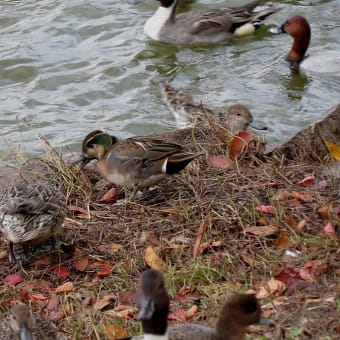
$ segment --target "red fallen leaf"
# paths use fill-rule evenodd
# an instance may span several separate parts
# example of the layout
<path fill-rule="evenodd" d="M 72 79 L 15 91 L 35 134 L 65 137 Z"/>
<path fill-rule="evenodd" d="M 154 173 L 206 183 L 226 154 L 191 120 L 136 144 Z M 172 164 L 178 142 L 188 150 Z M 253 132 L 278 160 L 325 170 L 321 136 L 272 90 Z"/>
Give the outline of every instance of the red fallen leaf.
<path fill-rule="evenodd" d="M 24 300 L 28 300 L 29 299 L 29 295 L 28 291 L 24 288 L 24 290 L 23 288 L 21 292 L 21 296 Z"/>
<path fill-rule="evenodd" d="M 294 191 L 290 193 L 290 197 L 294 198 L 302 202 L 310 202 L 311 200 L 310 196 L 309 198 L 307 194 L 308 193 L 302 194 L 296 191 Z"/>
<path fill-rule="evenodd" d="M 85 209 L 81 207 L 73 205 L 69 205 L 68 208 L 68 210 L 83 214 L 88 214 L 88 211 Z"/>
<path fill-rule="evenodd" d="M 181 303 L 186 303 L 188 301 L 187 296 L 182 294 L 178 294 L 176 297 L 177 300 Z"/>
<path fill-rule="evenodd" d="M 111 264 L 107 263 L 104 262 L 102 267 L 100 271 L 98 271 L 96 275 L 98 276 L 96 277 L 103 278 L 110 275 L 112 271 L 113 267 Z"/>
<path fill-rule="evenodd" d="M 311 175 L 306 177 L 305 178 L 298 182 L 297 183 L 298 185 L 303 186 L 307 186 L 314 182 L 315 178 L 315 176 Z"/>
<path fill-rule="evenodd" d="M 62 266 L 60 266 L 52 268 L 49 270 L 61 280 L 63 281 L 68 277 L 70 273 L 68 269 L 66 267 Z"/>
<path fill-rule="evenodd" d="M 233 162 L 229 157 L 216 155 L 209 155 L 207 158 L 207 163 L 211 166 L 217 168 L 224 169 L 228 169 L 231 165 L 232 167 Z"/>
<path fill-rule="evenodd" d="M 88 254 L 83 254 L 85 255 L 81 255 L 74 259 L 74 268 L 78 271 L 83 272 L 85 271 L 87 267 L 89 262 L 89 258 Z"/>
<path fill-rule="evenodd" d="M 249 142 L 253 140 L 253 136 L 248 132 L 244 131 L 240 131 L 237 135 L 235 135 L 233 139 L 230 141 L 229 145 L 230 149 L 229 151 L 229 155 L 231 159 L 235 159 L 236 156 L 243 153 L 245 148 L 249 143 Z"/>
<path fill-rule="evenodd" d="M 24 281 L 24 280 L 20 275 L 16 274 L 10 274 L 6 276 L 4 282 L 5 280 L 5 284 L 10 285 L 17 285 L 19 283 Z"/>
<path fill-rule="evenodd" d="M 183 309 L 179 309 L 175 311 L 174 312 L 169 314 L 168 316 L 168 320 L 170 320 L 185 321 L 186 319 L 186 315 L 184 310 Z"/>
<path fill-rule="evenodd" d="M 327 236 L 333 239 L 337 239 L 337 236 L 334 227 L 331 222 L 330 222 L 326 224 L 326 225 L 321 232 L 320 235 L 325 236 Z"/>
<path fill-rule="evenodd" d="M 319 260 L 309 260 L 299 272 L 300 276 L 305 280 L 311 282 L 315 282 L 317 278 L 324 274 L 325 273 L 327 269 L 327 265 L 321 261 Z"/>
<path fill-rule="evenodd" d="M 116 202 L 119 196 L 119 193 L 117 188 L 115 187 L 113 187 L 106 192 L 99 200 L 99 202 L 106 203 L 112 203 Z"/>
<path fill-rule="evenodd" d="M 295 291 L 298 287 L 300 287 L 303 280 L 303 279 L 300 275 L 299 271 L 295 268 L 291 267 L 287 267 L 282 269 L 279 273 L 274 276 L 275 279 L 280 281 L 284 283 L 287 288 L 288 291 L 291 292 Z"/>
<path fill-rule="evenodd" d="M 277 188 L 284 187 L 285 185 L 284 183 L 280 182 L 269 182 L 271 183 L 267 183 L 266 186 L 267 187 Z"/>
<path fill-rule="evenodd" d="M 274 206 L 270 205 L 261 205 L 256 207 L 255 206 L 255 210 L 265 213 L 274 213 L 276 212 L 276 208 Z"/>
<path fill-rule="evenodd" d="M 299 200 L 295 199 L 292 199 L 288 201 L 288 206 L 292 208 L 296 208 L 299 209 L 303 207 Z"/>

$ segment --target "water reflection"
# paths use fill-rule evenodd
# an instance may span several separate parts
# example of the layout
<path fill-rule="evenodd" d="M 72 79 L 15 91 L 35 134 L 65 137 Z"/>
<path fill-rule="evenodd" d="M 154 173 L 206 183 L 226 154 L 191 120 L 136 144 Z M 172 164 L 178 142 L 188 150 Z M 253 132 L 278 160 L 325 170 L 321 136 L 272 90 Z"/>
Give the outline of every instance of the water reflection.
<path fill-rule="evenodd" d="M 286 77 L 283 83 L 287 91 L 287 97 L 291 100 L 301 100 L 304 93 L 307 89 L 312 79 L 307 76 L 307 75 L 303 73 L 291 72 L 291 74 Z"/>

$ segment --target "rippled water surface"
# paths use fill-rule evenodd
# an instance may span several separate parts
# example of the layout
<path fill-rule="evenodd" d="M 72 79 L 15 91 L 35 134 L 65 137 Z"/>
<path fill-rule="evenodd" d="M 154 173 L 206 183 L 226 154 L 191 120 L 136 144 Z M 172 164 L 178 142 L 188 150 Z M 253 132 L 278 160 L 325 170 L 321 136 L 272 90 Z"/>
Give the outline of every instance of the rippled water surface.
<path fill-rule="evenodd" d="M 312 27 L 312 42 L 309 53 L 325 50 L 340 50 L 340 0 L 326 1 L 275 1 L 282 4 L 283 10 L 267 21 L 268 26 L 261 28 L 253 35 L 214 46 L 176 47 L 150 41 L 143 33 L 144 22 L 158 7 L 158 1 L 146 0 L 136 6 L 122 0 L 34 0 L 10 1 L 1 0 L 0 6 L 0 125 L 2 136 L 0 151 L 16 146 L 33 153 L 41 153 L 44 147 L 38 136 L 43 135 L 56 147 L 65 150 L 67 146 L 77 152 L 84 136 L 93 129 L 102 128 L 120 137 L 126 137 L 175 128 L 174 118 L 162 100 L 159 84 L 170 82 L 194 95 L 199 100 L 216 107 L 222 107 L 241 101 L 251 108 L 257 122 L 269 126 L 266 136 L 270 145 L 275 145 L 309 123 L 319 118 L 329 108 L 340 101 L 340 77 L 329 75 L 306 74 L 292 75 L 283 58 L 292 43 L 290 36 L 272 36 L 266 32 L 269 25 L 280 24 L 289 16 L 300 13 L 308 17 Z M 241 1 L 217 1 L 201 0 L 191 6 L 192 9 L 241 4 Z"/>

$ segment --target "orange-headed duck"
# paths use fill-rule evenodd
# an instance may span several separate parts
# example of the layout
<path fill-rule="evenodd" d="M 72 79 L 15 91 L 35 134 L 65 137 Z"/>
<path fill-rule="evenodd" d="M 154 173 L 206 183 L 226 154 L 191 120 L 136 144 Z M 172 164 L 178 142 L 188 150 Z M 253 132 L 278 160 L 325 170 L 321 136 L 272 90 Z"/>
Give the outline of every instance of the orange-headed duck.
<path fill-rule="evenodd" d="M 305 57 L 307 49 L 308 49 L 311 37 L 311 29 L 308 20 L 302 16 L 298 15 L 287 19 L 280 27 L 269 29 L 272 34 L 286 33 L 293 37 L 293 44 L 289 52 L 286 57 L 286 59 L 291 65 L 291 69 L 298 72 L 299 68 L 315 72 L 324 73 L 331 73 L 340 75 L 340 52 L 336 51 L 326 51 L 321 54 Z"/>

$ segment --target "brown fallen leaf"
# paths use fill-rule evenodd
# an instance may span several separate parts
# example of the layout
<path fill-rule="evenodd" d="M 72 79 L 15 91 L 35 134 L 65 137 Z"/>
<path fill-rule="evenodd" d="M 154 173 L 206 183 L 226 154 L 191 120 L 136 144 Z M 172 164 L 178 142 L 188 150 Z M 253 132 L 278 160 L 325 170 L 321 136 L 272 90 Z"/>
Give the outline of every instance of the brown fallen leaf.
<path fill-rule="evenodd" d="M 323 229 L 320 234 L 322 236 L 327 236 L 332 239 L 337 239 L 337 235 L 335 231 L 335 229 L 332 223 L 330 222 L 326 224 L 326 225 Z"/>
<path fill-rule="evenodd" d="M 259 299 L 266 298 L 270 296 L 276 296 L 282 294 L 286 289 L 286 285 L 281 281 L 271 278 L 267 283 L 262 286 L 261 285 L 258 292 L 255 296 Z"/>
<path fill-rule="evenodd" d="M 89 263 L 89 258 L 88 254 L 82 254 L 84 255 L 77 256 L 77 257 L 73 259 L 74 263 L 74 267 L 77 271 L 84 272 L 86 269 Z"/>
<path fill-rule="evenodd" d="M 242 254 L 241 253 L 242 260 L 246 263 L 252 267 L 256 266 L 257 265 L 257 261 L 252 257 L 250 255 Z"/>
<path fill-rule="evenodd" d="M 72 282 L 68 281 L 70 282 L 67 282 L 63 284 L 55 289 L 55 293 L 65 293 L 72 292 L 74 290 L 74 286 Z"/>
<path fill-rule="evenodd" d="M 199 227 L 193 250 L 193 256 L 194 260 L 196 258 L 199 251 L 200 245 L 202 238 L 207 226 L 211 219 L 210 215 L 205 218 L 205 219 L 201 224 Z"/>
<path fill-rule="evenodd" d="M 98 246 L 99 251 L 104 252 L 102 253 L 107 253 L 112 254 L 123 250 L 123 246 L 119 244 L 113 243 L 109 243 L 111 244 L 102 244 Z"/>
<path fill-rule="evenodd" d="M 305 219 L 301 219 L 303 220 L 299 221 L 296 227 L 296 230 L 300 232 L 304 229 L 307 224 L 307 220 Z"/>
<path fill-rule="evenodd" d="M 325 273 L 327 269 L 327 265 L 320 260 L 309 260 L 299 272 L 300 276 L 305 280 L 311 282 L 315 282 L 317 278 L 318 278 Z"/>
<path fill-rule="evenodd" d="M 279 190 L 272 198 L 272 200 L 277 201 L 282 201 L 286 200 L 289 196 L 289 192 L 286 190 Z"/>
<path fill-rule="evenodd" d="M 221 169 L 226 169 L 230 168 L 233 164 L 233 162 L 229 157 L 220 155 L 208 155 L 207 160 L 207 162 L 210 166 Z"/>
<path fill-rule="evenodd" d="M 320 219 L 325 220 L 329 220 L 331 217 L 333 210 L 333 201 L 328 202 L 328 203 L 317 210 L 317 213 Z"/>
<path fill-rule="evenodd" d="M 107 335 L 108 340 L 117 340 L 127 338 L 127 330 L 122 326 L 118 325 L 114 324 L 116 325 L 105 325 L 106 337 Z"/>
<path fill-rule="evenodd" d="M 249 143 L 253 140 L 253 136 L 248 132 L 244 131 L 240 131 L 238 134 L 233 137 L 229 144 L 229 156 L 232 160 L 236 158 L 236 157 L 244 152 Z"/>
<path fill-rule="evenodd" d="M 290 239 L 289 233 L 287 231 L 283 231 L 280 236 L 278 240 L 276 241 L 275 246 L 276 248 L 281 249 L 287 249 L 291 247 L 292 243 L 292 241 Z"/>
<path fill-rule="evenodd" d="M 59 296 L 55 294 L 52 294 L 46 307 L 49 310 L 56 310 L 59 304 Z"/>
<path fill-rule="evenodd" d="M 161 259 L 155 251 L 151 244 L 146 249 L 145 251 L 144 258 L 146 262 L 151 268 L 162 271 L 166 271 L 167 270 L 167 266 L 165 262 Z"/>
<path fill-rule="evenodd" d="M 189 309 L 185 311 L 185 316 L 187 320 L 193 317 L 198 311 L 198 307 L 197 305 L 193 305 L 193 306 L 189 308 Z"/>
<path fill-rule="evenodd" d="M 118 200 L 119 194 L 119 192 L 117 188 L 115 187 L 111 187 L 99 200 L 99 202 L 104 203 L 114 203 Z"/>
<path fill-rule="evenodd" d="M 270 225 L 266 226 L 261 226 L 247 227 L 242 230 L 246 233 L 250 233 L 254 235 L 263 236 L 268 236 L 274 234 L 278 231 L 278 227 Z"/>
<path fill-rule="evenodd" d="M 265 213 L 270 213 L 272 214 L 276 212 L 276 208 L 274 206 L 270 205 L 262 205 L 255 207 L 255 210 Z"/>
<path fill-rule="evenodd" d="M 105 295 L 104 297 L 97 301 L 93 307 L 94 309 L 99 310 L 103 309 L 104 308 L 109 305 L 112 301 L 115 301 L 116 297 L 113 295 Z"/>

